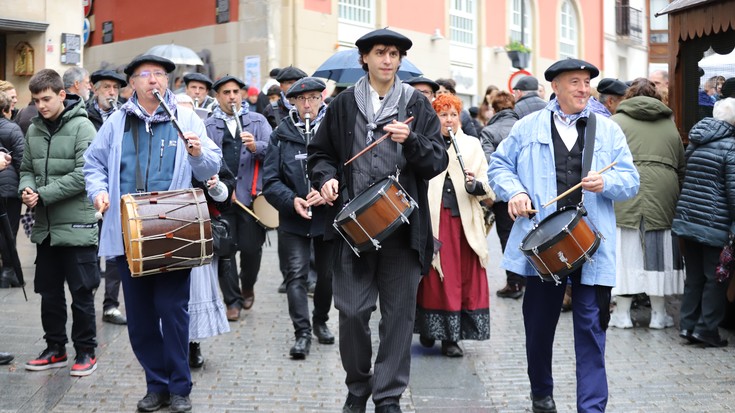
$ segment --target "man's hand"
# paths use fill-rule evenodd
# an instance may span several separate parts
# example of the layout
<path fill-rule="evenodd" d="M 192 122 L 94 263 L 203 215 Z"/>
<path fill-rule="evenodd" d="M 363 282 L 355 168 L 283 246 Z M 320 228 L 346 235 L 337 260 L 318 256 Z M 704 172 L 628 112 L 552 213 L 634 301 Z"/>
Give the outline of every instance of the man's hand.
<path fill-rule="evenodd" d="M 298 197 L 297 196 L 294 200 L 294 208 L 297 214 L 303 218 L 306 219 L 310 220 L 311 218 L 308 214 L 308 203 L 305 199 Z"/>
<path fill-rule="evenodd" d="M 320 192 L 322 197 L 328 205 L 332 206 L 334 201 L 336 200 L 338 196 L 339 187 L 339 183 L 334 177 L 325 183 L 322 187 Z"/>
<path fill-rule="evenodd" d="M 520 216 L 528 218 L 529 216 L 529 210 L 532 208 L 531 201 L 527 193 L 523 192 L 512 197 L 508 203 L 508 212 L 511 218 L 515 221 Z"/>
<path fill-rule="evenodd" d="M 324 205 L 326 202 L 319 192 L 314 189 L 311 189 L 310 193 L 307 195 L 306 199 L 309 206 L 317 206 Z"/>
<path fill-rule="evenodd" d="M 410 136 L 411 131 L 408 125 L 402 122 L 399 122 L 394 119 L 392 122 L 384 126 L 383 130 L 387 133 L 391 133 L 391 140 L 398 143 L 402 144 Z"/>
<path fill-rule="evenodd" d="M 192 132 L 184 132 L 184 139 L 187 143 L 187 152 L 192 156 L 197 157 L 201 155 L 201 140 L 197 135 Z"/>
<path fill-rule="evenodd" d="M 582 188 L 587 191 L 592 192 L 598 193 L 603 191 L 604 187 L 604 179 L 601 174 L 596 171 L 590 171 L 586 177 L 582 179 Z"/>
<path fill-rule="evenodd" d="M 12 158 L 10 154 L 6 153 L 0 153 L 0 170 L 4 170 L 5 169 L 11 164 L 12 160 Z"/>
<path fill-rule="evenodd" d="M 101 213 L 107 212 L 105 211 L 109 209 L 110 202 L 109 204 L 109 194 L 103 191 L 96 196 L 94 200 L 94 205 L 95 209 Z"/>
<path fill-rule="evenodd" d="M 254 153 L 257 149 L 256 143 L 255 142 L 255 138 L 253 134 L 247 131 L 243 131 L 240 135 L 242 143 L 251 153 Z"/>
<path fill-rule="evenodd" d="M 217 184 L 219 182 L 219 178 L 218 175 L 213 175 L 210 179 L 205 182 L 207 183 L 205 183 L 208 190 L 214 188 Z"/>
<path fill-rule="evenodd" d="M 27 207 L 32 208 L 36 206 L 38 202 L 39 197 L 38 193 L 29 187 L 26 187 L 22 193 L 22 201 Z"/>

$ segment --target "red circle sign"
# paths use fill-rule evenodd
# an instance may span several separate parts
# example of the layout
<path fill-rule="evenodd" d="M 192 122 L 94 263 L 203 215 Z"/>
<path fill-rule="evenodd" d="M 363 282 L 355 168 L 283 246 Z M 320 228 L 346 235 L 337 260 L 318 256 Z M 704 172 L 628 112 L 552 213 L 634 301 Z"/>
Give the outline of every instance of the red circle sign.
<path fill-rule="evenodd" d="M 93 1 L 94 0 L 82 0 L 82 4 L 84 9 L 84 16 L 87 17 L 90 15 L 92 9 Z"/>
<path fill-rule="evenodd" d="M 513 73 L 509 78 L 508 83 L 508 91 L 512 92 L 512 88 L 518 80 L 520 80 L 522 77 L 531 76 L 533 75 L 529 72 L 525 70 L 522 69 L 518 71 Z"/>

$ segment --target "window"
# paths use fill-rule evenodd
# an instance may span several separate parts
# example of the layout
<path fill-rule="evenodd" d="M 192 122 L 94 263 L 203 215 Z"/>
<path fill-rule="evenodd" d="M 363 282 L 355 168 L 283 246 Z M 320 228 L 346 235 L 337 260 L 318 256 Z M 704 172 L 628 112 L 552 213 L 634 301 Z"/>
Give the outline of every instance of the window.
<path fill-rule="evenodd" d="M 559 54 L 561 59 L 569 57 L 576 58 L 578 55 L 578 23 L 576 11 L 569 0 L 564 0 L 561 7 L 560 21 Z"/>
<path fill-rule="evenodd" d="M 339 0 L 338 5 L 338 11 L 340 20 L 367 25 L 374 25 L 374 0 Z"/>
<path fill-rule="evenodd" d="M 521 30 L 523 30 L 523 36 L 522 43 L 530 47 L 532 36 L 532 21 L 531 17 L 532 13 L 531 6 L 529 0 L 511 0 L 510 41 L 521 41 Z M 523 14 L 523 29 L 521 29 L 521 14 Z M 523 11 L 521 9 L 523 5 Z"/>
<path fill-rule="evenodd" d="M 452 41 L 468 45 L 475 45 L 475 32 L 474 28 L 475 24 L 475 0 L 452 0 L 450 10 L 450 37 Z"/>

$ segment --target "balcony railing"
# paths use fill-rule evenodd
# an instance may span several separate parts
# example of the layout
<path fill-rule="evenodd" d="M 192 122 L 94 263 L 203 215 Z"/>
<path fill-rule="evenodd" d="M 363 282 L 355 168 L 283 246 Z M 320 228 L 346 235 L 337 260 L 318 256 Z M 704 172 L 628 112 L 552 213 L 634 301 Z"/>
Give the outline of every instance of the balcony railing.
<path fill-rule="evenodd" d="M 643 12 L 627 5 L 622 5 L 618 4 L 616 7 L 616 34 L 619 36 L 626 37 L 638 43 L 642 43 L 643 39 Z"/>

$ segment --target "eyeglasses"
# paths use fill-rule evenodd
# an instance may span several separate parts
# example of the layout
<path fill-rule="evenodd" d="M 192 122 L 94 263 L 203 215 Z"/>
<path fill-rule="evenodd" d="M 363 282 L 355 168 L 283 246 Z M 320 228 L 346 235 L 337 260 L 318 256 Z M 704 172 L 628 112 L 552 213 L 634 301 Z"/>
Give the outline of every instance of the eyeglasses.
<path fill-rule="evenodd" d="M 321 96 L 305 96 L 302 95 L 295 97 L 295 99 L 301 102 L 307 101 L 314 103 L 320 100 L 321 98 Z"/>
<path fill-rule="evenodd" d="M 153 71 L 155 72 L 147 71 L 142 71 L 136 75 L 132 76 L 135 77 L 139 77 L 144 79 L 148 79 L 153 74 L 156 78 L 161 79 L 165 78 L 167 75 L 167 73 L 162 71 Z"/>

